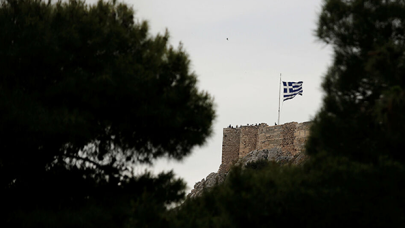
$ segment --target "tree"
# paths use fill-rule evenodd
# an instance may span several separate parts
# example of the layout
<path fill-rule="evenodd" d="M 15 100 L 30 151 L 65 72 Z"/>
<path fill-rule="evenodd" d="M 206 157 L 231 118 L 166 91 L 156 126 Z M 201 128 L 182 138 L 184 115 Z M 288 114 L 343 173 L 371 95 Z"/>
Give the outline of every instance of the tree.
<path fill-rule="evenodd" d="M 323 87 L 326 93 L 322 109 L 315 118 L 307 148 L 308 153 L 313 156 L 326 153 L 330 156 L 346 156 L 357 161 L 377 163 L 382 155 L 405 163 L 405 154 L 401 152 L 405 144 L 403 139 L 405 122 L 403 113 L 405 106 L 405 79 L 405 5 L 403 1 L 361 0 L 342 1 L 336 0 L 327 0 L 324 5 L 319 18 L 317 33 L 318 38 L 325 43 L 332 45 L 334 52 L 334 61 L 324 78 Z"/>
<path fill-rule="evenodd" d="M 224 183 L 196 198 L 187 200 L 177 210 L 173 211 L 172 227 L 234 227 L 238 228 L 251 227 L 345 227 L 349 226 L 364 227 L 401 227 L 405 224 L 404 207 L 405 200 L 402 184 L 405 179 L 405 165 L 390 161 L 381 162 L 378 166 L 354 162 L 342 157 L 326 158 L 320 163 L 307 165 L 303 167 L 283 166 L 273 163 L 268 164 L 264 169 L 242 169 L 238 166 L 232 170 Z"/>
<path fill-rule="evenodd" d="M 198 90 L 196 76 L 190 69 L 190 60 L 181 45 L 176 49 L 168 44 L 169 34 L 151 36 L 148 32 L 148 23 L 135 21 L 133 10 L 124 3 L 98 1 L 96 5 L 87 5 L 81 0 L 53 3 L 40 0 L 0 0 L 0 166 L 0 188 L 5 191 L 27 193 L 27 187 L 59 183 L 65 186 L 83 181 L 83 186 L 92 186 L 85 194 L 78 186 L 74 187 L 83 199 L 100 185 L 117 186 L 136 181 L 130 168 L 140 163 L 151 163 L 154 159 L 164 156 L 176 159 L 189 155 L 194 146 L 202 145 L 212 132 L 212 122 L 215 117 L 212 99 L 209 94 Z M 60 187 L 60 197 L 70 199 L 76 195 Z M 66 183 L 59 179 L 66 178 Z"/>
<path fill-rule="evenodd" d="M 2 183 L 7 185 L 11 180 L 27 175 L 27 170 L 35 171 L 43 169 L 57 158 L 66 158 L 89 162 L 102 171 L 111 168 L 121 169 L 135 162 L 150 162 L 157 157 L 164 156 L 180 159 L 189 154 L 193 146 L 202 145 L 211 132 L 211 123 L 214 118 L 213 101 L 207 93 L 198 91 L 196 87 L 196 76 L 189 70 L 189 60 L 181 45 L 178 50 L 168 46 L 168 34 L 151 37 L 148 33 L 148 26 L 146 22 L 134 23 L 133 11 L 124 4 L 113 2 L 100 2 L 91 7 L 80 1 L 59 2 L 55 4 L 45 3 L 39 0 L 3 0 L 1 4 L 0 19 L 2 32 L 0 36 L 1 92 L 1 158 L 2 169 L 12 170 Z"/>

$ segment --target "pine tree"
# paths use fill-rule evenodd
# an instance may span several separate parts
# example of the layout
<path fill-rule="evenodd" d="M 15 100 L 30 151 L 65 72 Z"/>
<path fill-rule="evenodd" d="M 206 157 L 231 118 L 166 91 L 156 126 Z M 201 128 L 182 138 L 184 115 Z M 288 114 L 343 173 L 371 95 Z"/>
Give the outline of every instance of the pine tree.
<path fill-rule="evenodd" d="M 152 36 L 148 33 L 148 26 L 146 22 L 135 22 L 133 10 L 123 3 L 99 1 L 96 5 L 90 6 L 81 1 L 58 2 L 54 4 L 46 3 L 40 0 L 1 0 L 0 11 L 0 67 L 0 134 L 2 141 L 0 145 L 1 185 L 8 185 L 12 180 L 21 178 L 56 163 L 71 160 L 89 164 L 93 167 L 110 175 L 117 175 L 129 165 L 141 162 L 148 163 L 159 157 L 164 156 L 180 159 L 189 154 L 194 146 L 203 144 L 212 131 L 212 121 L 215 117 L 212 100 L 209 94 L 198 90 L 196 76 L 189 68 L 190 60 L 181 45 L 177 50 L 168 44 L 169 34 Z"/>
<path fill-rule="evenodd" d="M 193 147 L 204 144 L 212 132 L 212 123 L 215 116 L 213 100 L 209 94 L 197 88 L 197 78 L 190 68 L 190 59 L 182 46 L 175 48 L 168 44 L 169 34 L 152 36 L 148 31 L 148 23 L 135 20 L 133 9 L 124 3 L 99 1 L 94 5 L 88 5 L 82 0 L 59 1 L 55 3 L 38 0 L 0 0 L 0 176 L 1 208 L 15 216 L 7 215 L 8 219 L 13 217 L 17 223 L 37 220 L 42 217 L 31 213 L 33 219 L 19 219 L 17 214 L 32 210 L 50 210 L 41 214 L 58 222 L 58 218 L 50 215 L 62 208 L 89 214 L 88 220 L 81 218 L 82 225 L 98 217 L 103 217 L 101 226 L 108 227 L 109 221 L 125 221 L 114 216 L 126 215 L 117 212 L 116 208 L 128 208 L 131 203 L 142 206 L 151 196 L 154 200 L 150 208 L 159 208 L 160 212 L 165 210 L 165 205 L 178 202 L 184 197 L 184 183 L 169 172 L 156 177 L 146 174 L 137 178 L 132 170 L 135 166 L 142 163 L 151 164 L 155 159 L 163 156 L 175 159 L 181 159 L 190 154 Z M 88 211 L 84 210 L 86 202 L 94 202 Z M 70 221 L 67 211 L 61 211 L 61 216 Z"/>
<path fill-rule="evenodd" d="M 319 19 L 317 33 L 318 38 L 327 44 L 332 45 L 334 53 L 332 65 L 326 74 L 322 85 L 325 92 L 325 96 L 322 108 L 315 118 L 307 148 L 308 153 L 313 156 L 321 154 L 328 154 L 328 156 L 344 156 L 359 161 L 376 163 L 382 155 L 405 163 L 405 154 L 401 152 L 405 145 L 403 138 L 405 131 L 405 121 L 403 113 L 405 105 L 404 99 L 405 77 L 405 1 L 361 0 L 342 1 L 338 0 L 329 0 L 324 2 L 323 9 Z"/>

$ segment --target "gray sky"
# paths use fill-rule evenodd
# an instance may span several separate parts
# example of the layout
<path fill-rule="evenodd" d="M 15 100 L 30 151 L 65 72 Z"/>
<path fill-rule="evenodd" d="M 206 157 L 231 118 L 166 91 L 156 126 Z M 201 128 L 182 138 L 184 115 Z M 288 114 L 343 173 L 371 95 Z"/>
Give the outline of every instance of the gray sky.
<path fill-rule="evenodd" d="M 194 149 L 192 154 L 181 162 L 162 160 L 158 161 L 153 168 L 154 173 L 173 169 L 177 176 L 183 178 L 187 183 L 190 191 L 194 184 L 212 172 L 217 172 L 221 162 L 222 130 L 230 124 L 237 125 L 264 123 L 272 125 L 277 121 L 278 107 L 279 76 L 281 72 L 283 81 L 303 81 L 304 96 L 298 96 L 282 104 L 280 123 L 310 121 L 320 107 L 323 94 L 321 87 L 322 78 L 331 62 L 331 49 L 318 41 L 314 35 L 318 15 L 321 9 L 321 0 L 208 0 L 201 1 L 191 0 L 124 0 L 136 10 L 136 19 L 149 21 L 151 35 L 163 34 L 167 27 L 171 36 L 169 41 L 175 48 L 182 42 L 191 60 L 191 68 L 198 77 L 200 90 L 208 91 L 215 99 L 217 118 L 214 124 L 214 134 L 203 147 Z"/>

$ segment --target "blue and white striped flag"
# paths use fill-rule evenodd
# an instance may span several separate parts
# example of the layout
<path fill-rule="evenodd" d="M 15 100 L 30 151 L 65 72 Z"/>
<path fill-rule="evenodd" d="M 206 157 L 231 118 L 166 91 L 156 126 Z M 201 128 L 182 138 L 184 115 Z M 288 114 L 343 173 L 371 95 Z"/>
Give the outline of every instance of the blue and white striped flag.
<path fill-rule="evenodd" d="M 303 91 L 302 85 L 303 83 L 302 81 L 296 82 L 284 82 L 283 80 L 283 101 L 285 101 L 294 98 L 297 94 L 302 95 Z"/>

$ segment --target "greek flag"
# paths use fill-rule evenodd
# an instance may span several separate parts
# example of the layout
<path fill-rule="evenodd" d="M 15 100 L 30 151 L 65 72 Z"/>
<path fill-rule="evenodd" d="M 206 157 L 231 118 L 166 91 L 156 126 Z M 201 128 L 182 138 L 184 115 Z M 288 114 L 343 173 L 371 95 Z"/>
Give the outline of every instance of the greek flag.
<path fill-rule="evenodd" d="M 302 95 L 303 91 L 302 85 L 303 83 L 302 81 L 296 82 L 284 82 L 283 80 L 283 101 L 285 101 L 294 98 L 297 94 Z"/>

